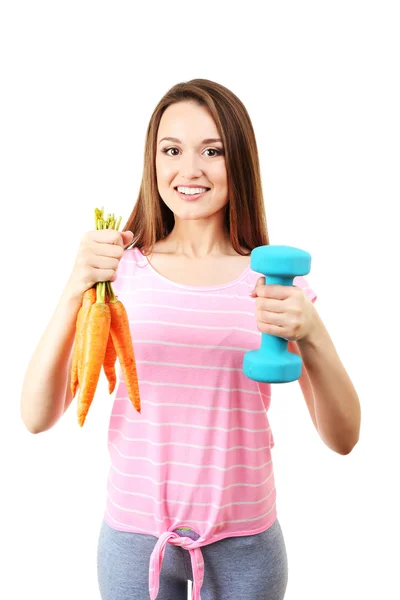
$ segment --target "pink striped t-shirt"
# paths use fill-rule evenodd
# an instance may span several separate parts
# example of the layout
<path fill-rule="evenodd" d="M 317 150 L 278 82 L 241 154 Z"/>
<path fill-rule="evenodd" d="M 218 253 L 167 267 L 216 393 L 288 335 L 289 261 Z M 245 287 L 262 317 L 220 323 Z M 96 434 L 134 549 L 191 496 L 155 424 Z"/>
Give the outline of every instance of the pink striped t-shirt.
<path fill-rule="evenodd" d="M 248 267 L 232 282 L 211 286 L 193 286 L 176 283 L 157 273 L 137 247 L 123 251 L 113 288 L 128 312 L 137 368 L 141 400 L 141 414 L 136 411 L 129 400 L 121 371 L 118 365 L 118 385 L 109 424 L 108 447 L 111 463 L 107 485 L 107 498 L 104 518 L 109 526 L 120 531 L 150 534 L 159 538 L 152 554 L 149 569 L 149 590 L 151 600 L 157 597 L 161 565 L 166 543 L 182 546 L 190 552 L 193 570 L 193 599 L 199 599 L 204 572 L 201 547 L 227 537 L 250 535 L 265 531 L 277 519 L 276 494 L 271 453 L 274 443 L 267 414 L 271 400 L 271 384 L 253 381 L 244 375 L 242 368 L 244 352 L 260 347 L 261 334 L 256 325 L 255 298 L 248 296 L 260 275 Z M 294 282 L 313 302 L 317 298 L 304 277 L 295 277 Z M 180 527 L 188 527 L 199 534 L 197 541 L 173 532 Z"/>

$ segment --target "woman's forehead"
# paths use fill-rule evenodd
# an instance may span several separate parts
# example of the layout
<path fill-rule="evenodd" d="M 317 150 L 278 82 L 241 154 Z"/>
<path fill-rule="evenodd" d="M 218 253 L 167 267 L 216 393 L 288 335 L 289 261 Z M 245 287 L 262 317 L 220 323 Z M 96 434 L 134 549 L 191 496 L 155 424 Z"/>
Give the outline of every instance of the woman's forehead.
<path fill-rule="evenodd" d="M 204 142 L 206 143 L 212 143 L 216 140 L 222 141 L 214 121 L 208 109 L 190 102 L 180 102 L 169 106 L 164 112 L 161 118 L 158 131 L 158 144 L 164 137 L 175 138 L 168 141 L 174 141 L 182 144 L 191 142 L 196 143 L 202 143 L 206 140 L 214 140 L 213 142 Z"/>

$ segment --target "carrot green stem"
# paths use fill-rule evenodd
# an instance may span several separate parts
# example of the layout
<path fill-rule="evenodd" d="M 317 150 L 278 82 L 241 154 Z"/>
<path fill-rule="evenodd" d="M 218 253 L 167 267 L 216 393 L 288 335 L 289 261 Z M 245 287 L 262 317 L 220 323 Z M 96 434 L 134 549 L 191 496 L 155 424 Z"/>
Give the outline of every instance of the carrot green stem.
<path fill-rule="evenodd" d="M 101 303 L 105 303 L 105 296 L 106 286 L 106 282 L 101 282 Z"/>
<path fill-rule="evenodd" d="M 117 222 L 114 213 L 109 213 L 106 220 L 104 217 L 104 205 L 101 209 L 95 208 L 94 211 L 95 226 L 97 230 L 106 229 L 112 229 L 119 230 L 122 218 L 120 215 Z M 115 294 L 110 281 L 105 282 L 99 282 L 95 284 L 96 288 L 96 303 L 104 303 L 106 292 L 110 302 L 117 302 L 117 297 Z"/>
<path fill-rule="evenodd" d="M 108 290 L 109 300 L 110 302 L 114 302 L 117 300 L 117 296 L 116 296 L 112 287 L 112 285 L 110 281 L 108 283 Z"/>

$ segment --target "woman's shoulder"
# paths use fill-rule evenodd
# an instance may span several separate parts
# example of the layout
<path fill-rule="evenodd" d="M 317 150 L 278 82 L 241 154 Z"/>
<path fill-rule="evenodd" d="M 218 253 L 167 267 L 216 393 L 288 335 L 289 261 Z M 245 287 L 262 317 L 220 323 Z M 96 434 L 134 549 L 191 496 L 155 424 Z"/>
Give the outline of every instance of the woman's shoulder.
<path fill-rule="evenodd" d="M 122 263 L 126 265 L 135 263 L 136 264 L 145 262 L 143 254 L 141 249 L 137 246 L 132 246 L 134 247 L 129 247 L 125 249 L 122 256 L 120 260 L 120 264 Z"/>
<path fill-rule="evenodd" d="M 146 260 L 138 247 L 130 247 L 125 249 L 119 261 L 116 274 L 116 278 L 113 283 L 113 287 L 118 291 L 122 291 L 128 283 L 133 277 L 137 277 L 143 270 L 146 265 Z"/>

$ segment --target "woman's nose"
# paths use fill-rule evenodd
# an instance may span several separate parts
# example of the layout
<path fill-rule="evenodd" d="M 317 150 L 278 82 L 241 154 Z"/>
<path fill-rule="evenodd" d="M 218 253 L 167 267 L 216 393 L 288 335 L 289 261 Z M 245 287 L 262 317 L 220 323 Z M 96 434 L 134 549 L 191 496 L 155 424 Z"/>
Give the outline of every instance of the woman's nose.
<path fill-rule="evenodd" d="M 199 163 L 199 157 L 194 153 L 186 153 L 183 157 L 180 162 L 180 169 L 182 176 L 187 177 L 192 177 L 201 175 L 201 171 Z"/>

